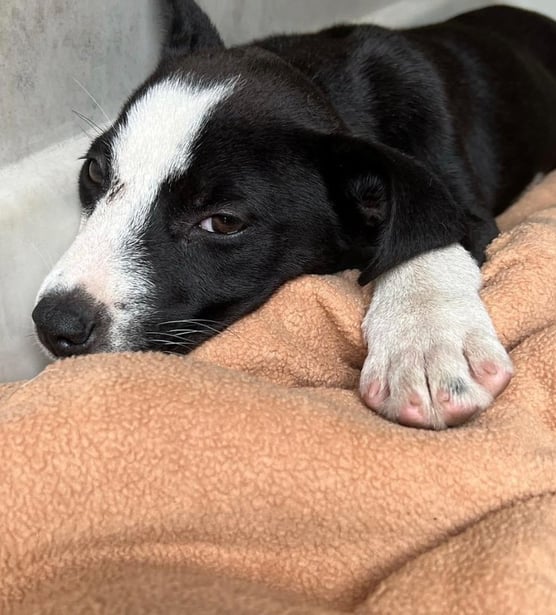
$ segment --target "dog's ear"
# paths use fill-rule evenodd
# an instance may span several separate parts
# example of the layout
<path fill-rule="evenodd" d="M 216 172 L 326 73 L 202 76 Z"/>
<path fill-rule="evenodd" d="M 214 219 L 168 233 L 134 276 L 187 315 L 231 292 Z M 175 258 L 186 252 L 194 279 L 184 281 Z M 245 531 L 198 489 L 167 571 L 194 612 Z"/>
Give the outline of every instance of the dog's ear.
<path fill-rule="evenodd" d="M 163 10 L 167 25 L 165 38 L 162 46 L 161 61 L 181 55 L 187 55 L 201 51 L 213 49 L 223 49 L 224 45 L 217 30 L 208 17 L 193 0 L 163 0 Z"/>
<path fill-rule="evenodd" d="M 464 240 L 466 229 L 465 214 L 441 180 L 417 160 L 387 146 L 341 135 L 328 135 L 316 140 L 323 175 L 341 223 L 349 238 L 369 262 L 359 277 L 360 284 L 365 284 L 386 271 L 426 251 Z"/>

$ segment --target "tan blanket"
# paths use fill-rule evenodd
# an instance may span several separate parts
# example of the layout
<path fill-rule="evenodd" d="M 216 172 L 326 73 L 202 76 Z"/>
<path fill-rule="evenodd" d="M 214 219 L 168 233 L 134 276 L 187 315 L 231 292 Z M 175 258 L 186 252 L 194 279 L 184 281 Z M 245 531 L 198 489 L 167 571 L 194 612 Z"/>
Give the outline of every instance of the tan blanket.
<path fill-rule="evenodd" d="M 465 426 L 436 434 L 393 425 L 370 413 L 357 398 L 357 381 L 364 354 L 359 326 L 368 298 L 349 275 L 302 278 L 286 286 L 266 306 L 185 358 L 155 354 L 93 356 L 59 362 L 30 382 L 0 387 L 0 613 L 11 613 L 321 614 L 343 611 L 365 614 L 503 613 L 556 614 L 556 209 L 556 173 L 527 196 L 502 222 L 515 227 L 495 241 L 484 269 L 484 296 L 500 334 L 516 365 L 516 377 L 491 410 Z"/>

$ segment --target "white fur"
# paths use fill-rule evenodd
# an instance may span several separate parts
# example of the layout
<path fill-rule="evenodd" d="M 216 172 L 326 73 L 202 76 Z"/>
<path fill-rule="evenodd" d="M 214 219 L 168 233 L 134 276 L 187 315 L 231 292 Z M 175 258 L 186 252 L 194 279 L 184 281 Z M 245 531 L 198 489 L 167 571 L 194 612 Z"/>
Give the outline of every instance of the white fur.
<path fill-rule="evenodd" d="M 51 291 L 68 291 L 80 286 L 105 306 L 111 316 L 112 328 L 109 336 L 112 351 L 126 348 L 137 318 L 147 309 L 151 273 L 141 253 L 140 236 L 156 203 L 156 197 L 162 183 L 185 171 L 190 161 L 194 142 L 216 105 L 230 95 L 235 85 L 233 81 L 204 87 L 172 79 L 156 84 L 133 104 L 112 143 L 113 187 L 122 187 L 111 194 L 111 189 L 98 202 L 90 218 L 83 218 L 79 232 L 75 240 L 42 285 L 37 300 Z"/>
<path fill-rule="evenodd" d="M 382 390 L 389 390 L 389 395 L 378 412 L 396 421 L 402 408 L 408 404 L 412 395 L 417 394 L 424 403 L 423 409 L 427 423 L 435 428 L 446 427 L 445 410 L 438 400 L 440 391 L 454 390 L 454 401 L 463 406 L 483 409 L 491 403 L 493 396 L 474 379 L 472 370 L 486 361 L 492 361 L 511 373 L 511 363 L 497 336 L 489 316 L 479 294 L 481 282 L 480 270 L 468 252 L 458 244 L 421 255 L 383 275 L 376 282 L 373 298 L 363 324 L 363 332 L 368 345 L 368 356 L 361 375 L 361 388 L 363 395 L 373 381 L 379 381 Z"/>

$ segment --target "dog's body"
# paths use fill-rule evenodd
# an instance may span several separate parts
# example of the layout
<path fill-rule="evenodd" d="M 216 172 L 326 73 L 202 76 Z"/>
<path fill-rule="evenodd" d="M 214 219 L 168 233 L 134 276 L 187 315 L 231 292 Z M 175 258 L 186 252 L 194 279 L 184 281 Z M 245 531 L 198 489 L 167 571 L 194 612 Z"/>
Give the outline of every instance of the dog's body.
<path fill-rule="evenodd" d="M 554 116 L 556 101 L 556 24 L 547 18 L 513 8 L 497 6 L 465 14 L 440 24 L 404 31 L 392 31 L 374 26 L 341 26 L 313 35 L 271 38 L 258 44 L 283 58 L 310 78 L 326 96 L 351 134 L 364 140 L 381 143 L 419 159 L 440 178 L 458 204 L 485 222 L 484 228 L 479 222 L 479 235 L 475 236 L 473 224 L 467 231 L 466 241 L 479 258 L 491 230 L 491 220 L 512 202 L 536 174 L 556 167 L 556 120 Z"/>
<path fill-rule="evenodd" d="M 362 393 L 368 404 L 390 418 L 412 425 L 440 427 L 456 424 L 488 405 L 510 379 L 511 366 L 478 295 L 479 271 L 469 252 L 480 262 L 496 230 L 493 218 L 525 188 L 535 175 L 556 167 L 556 23 L 535 14 L 505 7 L 486 8 L 434 26 L 397 32 L 371 26 L 343 26 L 309 35 L 275 37 L 226 51 L 208 18 L 191 2 L 171 1 L 171 29 L 158 70 L 129 100 L 116 124 L 92 144 L 79 182 L 85 217 L 78 238 L 43 285 L 34 315 L 41 341 L 57 356 L 110 350 L 167 349 L 183 352 L 262 304 L 283 282 L 303 273 L 331 273 L 346 267 L 360 267 L 362 284 L 376 277 L 375 295 L 364 325 L 370 351 L 362 375 Z"/>

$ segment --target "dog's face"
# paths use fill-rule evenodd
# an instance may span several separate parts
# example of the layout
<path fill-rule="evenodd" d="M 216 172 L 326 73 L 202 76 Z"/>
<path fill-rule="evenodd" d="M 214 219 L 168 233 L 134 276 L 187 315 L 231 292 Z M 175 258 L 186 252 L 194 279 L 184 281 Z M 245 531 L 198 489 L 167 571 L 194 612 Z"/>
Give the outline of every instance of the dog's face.
<path fill-rule="evenodd" d="M 33 315 L 41 342 L 54 357 L 96 352 L 153 349 L 185 352 L 263 303 L 281 284 L 301 274 L 333 272 L 348 266 L 365 268 L 363 282 L 419 252 L 453 242 L 459 229 L 456 218 L 452 229 L 435 223 L 436 202 L 442 208 L 450 197 L 442 185 L 416 161 L 384 145 L 352 137 L 323 92 L 311 80 L 273 54 L 254 47 L 223 51 L 218 36 L 205 21 L 207 39 L 216 49 L 192 54 L 174 53 L 171 45 L 153 77 L 131 97 L 115 124 L 94 142 L 85 158 L 79 182 L 83 215 L 78 237 L 42 285 Z M 203 37 L 185 35 L 177 28 L 170 40 L 189 41 L 187 51 Z M 439 228 L 431 239 L 430 228 Z"/>
<path fill-rule="evenodd" d="M 77 238 L 43 284 L 34 316 L 41 341 L 52 354 L 60 356 L 93 352 L 156 348 L 185 351 L 262 303 L 280 284 L 302 273 L 334 270 L 342 244 L 342 232 L 326 185 L 309 148 L 300 146 L 296 130 L 331 129 L 337 120 L 321 99 L 307 100 L 312 93 L 308 84 L 282 81 L 279 67 L 272 67 L 267 75 L 250 69 L 252 53 L 237 52 L 234 69 L 213 77 L 209 68 L 222 65 L 222 61 L 207 59 L 204 72 L 197 59 L 194 71 L 184 62 L 155 76 L 130 99 L 116 123 L 93 143 L 85 159 L 79 181 L 83 220 Z M 277 100 L 272 82 L 281 88 L 281 99 Z"/>

